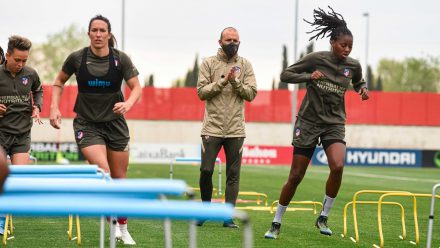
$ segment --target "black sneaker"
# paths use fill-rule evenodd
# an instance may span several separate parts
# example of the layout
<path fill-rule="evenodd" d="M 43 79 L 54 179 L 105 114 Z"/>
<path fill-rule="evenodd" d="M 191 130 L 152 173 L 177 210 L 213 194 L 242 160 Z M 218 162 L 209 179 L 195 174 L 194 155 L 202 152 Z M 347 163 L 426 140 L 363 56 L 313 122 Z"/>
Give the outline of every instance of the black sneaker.
<path fill-rule="evenodd" d="M 316 221 L 315 226 L 319 229 L 321 234 L 330 236 L 332 235 L 332 231 L 328 228 L 327 222 L 328 218 L 327 216 L 322 216 L 322 215 L 318 217 Z"/>
<path fill-rule="evenodd" d="M 281 223 L 276 222 L 272 222 L 271 228 L 265 233 L 264 237 L 267 239 L 277 239 L 278 236 L 280 232 Z"/>
<path fill-rule="evenodd" d="M 223 227 L 232 228 L 239 228 L 239 226 L 234 223 L 232 219 L 226 221 L 225 222 L 224 220 Z"/>

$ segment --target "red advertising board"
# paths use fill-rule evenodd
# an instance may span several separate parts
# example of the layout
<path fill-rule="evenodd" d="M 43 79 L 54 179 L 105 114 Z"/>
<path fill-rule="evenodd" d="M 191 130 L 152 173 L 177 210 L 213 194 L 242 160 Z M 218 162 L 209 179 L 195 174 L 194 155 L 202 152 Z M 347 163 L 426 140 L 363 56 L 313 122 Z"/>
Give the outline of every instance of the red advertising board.
<path fill-rule="evenodd" d="M 432 93 L 382 92 L 370 92 L 370 99 L 366 101 L 361 101 L 358 94 L 353 91 L 348 91 L 345 97 L 347 118 L 347 124 L 395 125 L 407 125 L 440 126 L 440 94 Z M 144 87 L 143 92 L 143 97 L 126 115 L 126 119 L 184 121 L 202 121 L 204 112 L 204 102 L 199 99 L 195 88 L 165 88 Z M 247 122 L 291 123 L 292 119 L 292 92 L 285 90 L 274 90 L 268 91 L 260 90 L 252 103 L 246 102 L 245 118 Z M 77 86 L 65 86 L 60 105 L 60 110 L 64 118 L 74 118 L 73 108 L 77 94 Z M 47 118 L 49 114 L 52 87 L 44 85 L 43 109 L 40 117 Z M 305 95 L 306 90 L 299 90 L 297 97 L 297 111 Z"/>
<path fill-rule="evenodd" d="M 242 164 L 259 165 L 279 165 L 290 166 L 292 158 L 293 150 L 293 146 L 275 146 L 253 145 L 244 145 L 243 150 Z M 226 163 L 226 158 L 223 147 L 218 156 L 221 159 L 222 163 Z"/>

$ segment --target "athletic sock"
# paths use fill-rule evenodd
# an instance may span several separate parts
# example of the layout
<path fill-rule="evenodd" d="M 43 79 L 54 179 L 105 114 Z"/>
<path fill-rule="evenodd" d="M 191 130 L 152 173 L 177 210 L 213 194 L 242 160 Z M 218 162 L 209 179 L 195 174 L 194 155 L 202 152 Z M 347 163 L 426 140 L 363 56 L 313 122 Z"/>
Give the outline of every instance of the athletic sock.
<path fill-rule="evenodd" d="M 332 198 L 326 195 L 325 196 L 323 201 L 323 205 L 322 210 L 320 214 L 322 216 L 328 216 L 330 211 L 333 206 L 335 199 L 336 198 Z"/>
<path fill-rule="evenodd" d="M 121 233 L 127 232 L 128 226 L 127 224 L 119 224 L 120 231 L 123 232 Z"/>
<path fill-rule="evenodd" d="M 123 224 L 127 224 L 127 218 L 123 217 L 118 217 L 117 220 L 118 224 L 121 224 L 119 225 Z"/>
<path fill-rule="evenodd" d="M 274 217 L 273 222 L 276 222 L 281 224 L 281 221 L 284 214 L 288 206 L 284 206 L 278 203 L 276 212 Z"/>

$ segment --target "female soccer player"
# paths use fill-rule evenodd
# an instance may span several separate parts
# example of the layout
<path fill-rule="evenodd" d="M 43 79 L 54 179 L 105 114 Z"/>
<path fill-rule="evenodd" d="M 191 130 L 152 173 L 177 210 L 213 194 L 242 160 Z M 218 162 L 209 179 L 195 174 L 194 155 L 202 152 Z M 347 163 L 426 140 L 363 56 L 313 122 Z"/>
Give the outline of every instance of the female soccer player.
<path fill-rule="evenodd" d="M 265 238 L 276 239 L 280 231 L 282 217 L 297 188 L 304 176 L 317 144 L 322 144 L 328 159 L 330 174 L 327 181 L 322 211 L 315 224 L 321 234 L 328 235 L 333 234 L 327 225 L 327 218 L 339 190 L 341 183 L 344 165 L 346 148 L 345 141 L 345 122 L 346 118 L 344 96 L 351 82 L 356 91 L 360 94 L 362 100 L 367 100 L 369 97 L 366 85 L 362 78 L 362 70 L 359 62 L 349 56 L 353 45 L 353 36 L 342 16 L 329 7 L 331 11 L 327 13 L 321 9 L 314 10 L 314 21 L 308 23 L 317 28 L 308 33 L 317 32 L 309 40 L 321 38 L 325 36 L 330 37 L 331 51 L 326 51 L 311 53 L 284 70 L 281 75 L 281 81 L 289 83 L 306 83 L 307 89 L 306 95 L 301 105 L 294 128 L 293 144 L 294 148 L 292 164 L 288 179 L 282 188 L 276 213 L 271 228 L 265 233 Z"/>
<path fill-rule="evenodd" d="M 111 26 L 109 20 L 101 15 L 97 15 L 90 20 L 88 30 L 88 35 L 90 39 L 90 46 L 79 50 L 69 55 L 65 62 L 54 83 L 50 115 L 50 122 L 53 127 L 59 129 L 61 124 L 61 114 L 59 108 L 60 99 L 64 85 L 73 73 L 77 76 L 78 92 L 74 109 L 77 115 L 73 123 L 76 141 L 81 151 L 90 164 L 96 164 L 101 168 L 110 173 L 113 178 L 125 178 L 129 160 L 129 130 L 124 116 L 141 97 L 141 89 L 138 77 L 138 71 L 125 53 L 114 48 L 116 41 L 111 31 Z M 122 240 L 124 244 L 132 245 L 136 244 L 127 230 L 127 218 L 118 218 L 119 228 L 116 228 L 116 237 Z M 121 91 L 121 86 L 123 79 L 132 91 L 126 101 Z"/>

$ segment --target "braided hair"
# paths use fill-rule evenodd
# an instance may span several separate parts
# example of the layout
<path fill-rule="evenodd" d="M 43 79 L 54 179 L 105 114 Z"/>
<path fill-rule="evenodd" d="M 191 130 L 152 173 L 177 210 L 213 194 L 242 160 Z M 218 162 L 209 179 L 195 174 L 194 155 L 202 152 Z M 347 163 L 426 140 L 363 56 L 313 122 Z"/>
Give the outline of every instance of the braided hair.
<path fill-rule="evenodd" d="M 0 47 L 0 65 L 2 65 L 5 61 L 5 57 L 3 49 Z"/>
<path fill-rule="evenodd" d="M 317 40 L 324 37 L 327 33 L 326 37 L 330 37 L 330 40 L 337 40 L 340 36 L 345 35 L 353 36 L 351 32 L 347 27 L 347 24 L 341 14 L 337 13 L 329 6 L 327 7 L 332 11 L 326 12 L 319 7 L 318 10 L 314 9 L 314 21 L 312 22 L 308 21 L 304 19 L 303 20 L 313 26 L 316 26 L 314 30 L 307 32 L 309 34 L 316 32 L 317 33 L 308 40 L 310 41 L 314 39 Z"/>

